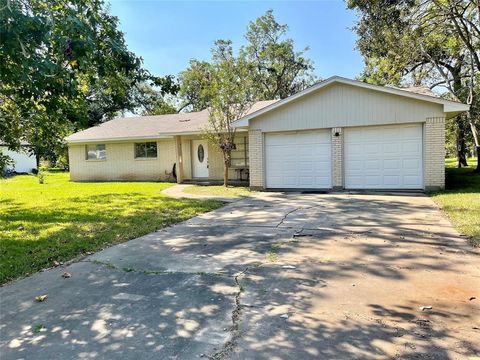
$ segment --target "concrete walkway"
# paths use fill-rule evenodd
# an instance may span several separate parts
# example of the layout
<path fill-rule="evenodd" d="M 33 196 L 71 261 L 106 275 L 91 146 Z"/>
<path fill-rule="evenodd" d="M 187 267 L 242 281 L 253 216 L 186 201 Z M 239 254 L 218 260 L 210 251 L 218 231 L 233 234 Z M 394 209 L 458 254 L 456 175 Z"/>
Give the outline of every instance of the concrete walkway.
<path fill-rule="evenodd" d="M 184 191 L 186 188 L 194 186 L 187 184 L 177 184 L 163 190 L 162 193 L 171 197 L 178 198 L 200 199 L 201 200 L 214 200 L 229 203 L 236 201 L 238 198 L 221 197 L 215 196 L 192 194 Z"/>
<path fill-rule="evenodd" d="M 348 194 L 306 195 L 263 194 L 261 198 L 242 199 L 217 210 L 95 254 L 78 263 L 40 273 L 1 288 L 0 349 L 2 359 L 200 359 L 469 359 L 480 354 L 480 256 L 455 231 L 428 197 Z M 48 294 L 46 302 L 34 302 L 34 296 Z M 72 274 L 71 278 L 61 278 L 65 270 Z"/>

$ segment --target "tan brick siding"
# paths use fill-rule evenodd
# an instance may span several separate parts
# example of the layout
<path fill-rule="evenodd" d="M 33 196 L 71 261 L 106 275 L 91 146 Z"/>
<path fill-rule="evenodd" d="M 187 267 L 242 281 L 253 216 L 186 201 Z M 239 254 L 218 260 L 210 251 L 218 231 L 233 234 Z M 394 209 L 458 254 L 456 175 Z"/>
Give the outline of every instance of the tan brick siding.
<path fill-rule="evenodd" d="M 217 148 L 210 144 L 208 146 L 208 154 L 209 174 L 209 178 L 213 180 L 223 180 L 223 157 L 221 153 Z"/>
<path fill-rule="evenodd" d="M 425 190 L 434 190 L 443 189 L 445 186 L 445 118 L 441 117 L 435 117 L 433 118 L 427 118 L 424 127 L 424 153 L 425 157 L 424 162 L 424 174 Z"/>
<path fill-rule="evenodd" d="M 250 179 L 250 187 L 259 189 L 264 188 L 264 181 L 263 150 L 263 136 L 261 130 L 250 130 L 249 133 L 249 157 Z"/>
<path fill-rule="evenodd" d="M 342 128 L 332 128 L 331 135 L 332 133 L 332 138 L 331 142 L 332 146 L 332 187 L 335 189 L 343 189 L 343 135 Z M 338 136 L 334 135 L 338 132 Z"/>
<path fill-rule="evenodd" d="M 134 142 L 118 143 L 106 143 L 106 160 L 100 161 L 85 160 L 85 145 L 69 145 L 69 151 L 70 177 L 72 181 L 103 181 L 124 180 L 141 181 L 145 180 L 152 181 L 160 181 L 173 180 L 165 172 L 170 173 L 176 160 L 174 140 L 159 140 L 157 143 L 157 150 L 158 154 L 156 159 L 134 159 Z"/>

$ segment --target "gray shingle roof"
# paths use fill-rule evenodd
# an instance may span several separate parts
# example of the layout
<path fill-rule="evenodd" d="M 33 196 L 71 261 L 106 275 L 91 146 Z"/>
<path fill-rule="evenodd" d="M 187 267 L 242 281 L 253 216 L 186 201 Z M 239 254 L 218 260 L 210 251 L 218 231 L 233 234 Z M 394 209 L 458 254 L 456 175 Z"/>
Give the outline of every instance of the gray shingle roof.
<path fill-rule="evenodd" d="M 108 140 L 112 141 L 117 140 L 159 138 L 163 136 L 168 136 L 180 134 L 187 134 L 198 133 L 208 124 L 208 110 L 204 110 L 199 112 L 183 113 L 163 115 L 120 118 L 115 119 L 73 134 L 66 138 L 66 142 L 75 142 L 104 140 Z M 278 100 L 271 100 L 269 101 L 259 101 L 254 104 L 248 113 L 252 113 L 277 101 Z"/>

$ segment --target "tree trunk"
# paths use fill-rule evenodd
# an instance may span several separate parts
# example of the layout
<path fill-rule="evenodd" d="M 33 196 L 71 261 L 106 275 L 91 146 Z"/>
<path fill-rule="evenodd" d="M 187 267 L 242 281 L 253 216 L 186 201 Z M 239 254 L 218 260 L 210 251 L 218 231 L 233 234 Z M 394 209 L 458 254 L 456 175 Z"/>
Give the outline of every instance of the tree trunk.
<path fill-rule="evenodd" d="M 461 115 L 457 115 L 456 119 L 457 131 L 457 148 L 458 168 L 461 168 L 463 166 L 468 166 L 466 154 L 466 139 L 465 118 Z M 457 65 L 451 72 L 453 79 L 453 88 L 455 96 L 458 98 L 458 95 L 462 89 L 461 75 L 461 69 Z"/>
<path fill-rule="evenodd" d="M 230 167 L 231 163 L 231 150 L 229 149 L 224 149 L 222 150 L 224 165 L 224 186 L 227 187 L 228 185 L 229 180 L 228 177 L 228 171 Z"/>
<path fill-rule="evenodd" d="M 228 185 L 228 169 L 229 167 L 227 163 L 224 163 L 224 186 L 227 187 Z"/>
<path fill-rule="evenodd" d="M 464 123 L 461 118 L 460 115 L 457 119 L 458 132 L 457 133 L 457 148 L 458 168 L 459 168 L 468 166 L 466 154 L 467 150 L 466 149 L 466 144 L 465 137 L 466 135 Z"/>
<path fill-rule="evenodd" d="M 477 130 L 476 126 L 473 122 L 471 118 L 471 114 L 469 110 L 467 117 L 468 117 L 469 123 L 472 133 L 476 152 L 477 160 L 477 166 L 475 170 L 476 172 L 480 172 L 480 141 Z"/>

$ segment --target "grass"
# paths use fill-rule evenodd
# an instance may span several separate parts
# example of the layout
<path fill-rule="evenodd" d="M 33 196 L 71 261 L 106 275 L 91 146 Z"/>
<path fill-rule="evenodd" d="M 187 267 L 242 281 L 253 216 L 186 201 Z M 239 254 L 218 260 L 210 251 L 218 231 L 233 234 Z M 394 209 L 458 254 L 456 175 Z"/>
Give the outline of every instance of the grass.
<path fill-rule="evenodd" d="M 54 265 L 55 262 L 64 262 L 80 255 L 137 237 L 221 206 L 221 202 L 170 198 L 160 193 L 171 184 L 148 182 L 77 183 L 69 182 L 69 173 L 47 173 L 44 185 L 40 184 L 35 176 L 27 175 L 0 180 L 0 284 Z"/>
<path fill-rule="evenodd" d="M 467 160 L 470 166 L 466 168 L 456 168 L 456 159 L 446 159 L 446 189 L 443 191 L 430 194 L 434 200 L 447 214 L 459 232 L 469 237 L 474 245 L 480 246 L 480 173 L 474 171 L 476 164 L 476 159 L 471 159 Z"/>
<path fill-rule="evenodd" d="M 267 262 L 276 262 L 278 259 L 278 253 L 280 249 L 281 245 L 281 243 L 274 243 L 276 244 L 272 244 L 266 255 L 266 258 Z"/>
<path fill-rule="evenodd" d="M 197 195 L 202 195 L 220 197 L 229 198 L 248 197 L 252 195 L 252 193 L 248 187 L 242 187 L 232 186 L 226 187 L 222 185 L 217 186 L 209 185 L 200 186 L 198 185 L 192 185 L 184 189 L 184 192 Z"/>

